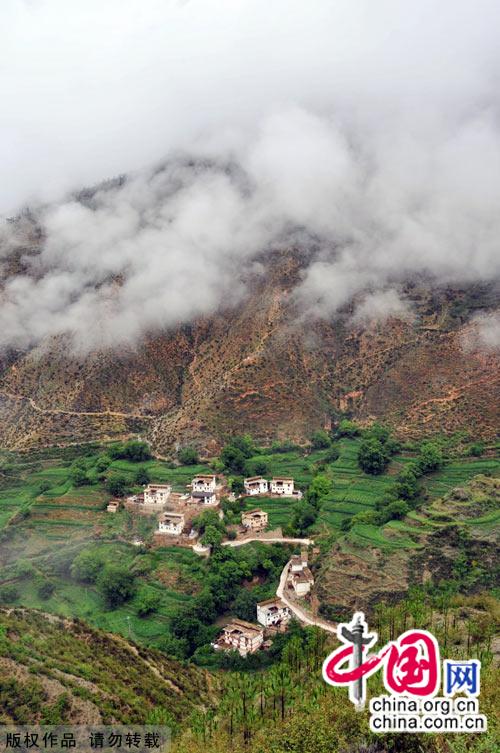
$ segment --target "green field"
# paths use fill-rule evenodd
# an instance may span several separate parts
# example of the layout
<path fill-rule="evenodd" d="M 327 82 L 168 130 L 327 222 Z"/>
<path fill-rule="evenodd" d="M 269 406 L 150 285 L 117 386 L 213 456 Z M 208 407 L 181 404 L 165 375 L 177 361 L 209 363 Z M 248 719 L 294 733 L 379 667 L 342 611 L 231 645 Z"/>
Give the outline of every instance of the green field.
<path fill-rule="evenodd" d="M 191 599 L 203 582 L 206 564 L 189 549 L 167 547 L 146 553 L 130 544 L 134 538 L 147 542 L 156 526 L 156 518 L 134 515 L 124 511 L 111 516 L 105 510 L 109 495 L 101 483 L 75 487 L 71 481 L 71 459 L 56 456 L 33 458 L 8 455 L 3 460 L 4 472 L 0 482 L 0 527 L 3 531 L 0 585 L 14 582 L 19 592 L 18 603 L 56 613 L 80 617 L 98 627 L 128 636 L 140 642 L 156 645 L 169 631 L 169 619 Z M 358 513 L 373 510 L 378 501 L 384 501 L 400 468 L 415 458 L 413 453 L 403 452 L 393 458 L 387 472 L 379 476 L 370 476 L 360 470 L 357 461 L 359 439 L 343 439 L 339 442 L 340 458 L 326 464 L 326 451 L 294 451 L 256 455 L 250 462 L 265 463 L 267 478 L 277 475 L 293 476 L 298 488 L 306 489 L 316 473 L 327 473 L 332 479 L 333 489 L 322 505 L 318 519 L 310 532 L 314 535 L 340 538 L 342 522 Z M 116 610 L 107 610 L 95 586 L 83 586 L 69 576 L 69 567 L 80 548 L 98 547 L 107 560 L 133 567 L 148 557 L 150 565 L 138 580 L 138 592 L 132 600 Z M 357 522 L 342 540 L 342 546 L 359 552 L 372 546 L 388 550 L 411 549 L 419 546 L 410 521 L 430 527 L 439 526 L 439 520 L 426 518 L 423 508 L 411 512 L 405 522 L 393 521 L 381 527 Z M 422 479 L 422 489 L 432 501 L 478 474 L 498 474 L 499 464 L 494 458 L 453 458 L 439 471 Z M 147 468 L 153 481 L 171 483 L 175 491 L 183 491 L 194 474 L 210 470 L 208 465 L 174 467 L 157 459 L 136 463 L 125 460 L 113 460 L 106 475 L 122 475 L 133 485 L 138 466 Z M 285 527 L 290 523 L 296 502 L 288 498 L 250 497 L 243 500 L 244 509 L 259 507 L 269 512 L 269 528 Z M 158 611 L 150 617 L 139 618 L 136 611 L 137 599 L 146 591 L 157 596 Z M 47 599 L 39 598 L 37 585 L 45 577 L 55 584 L 55 592 Z M 475 526 L 491 526 L 498 523 L 498 512 L 489 512 L 473 522 Z M 21 559 L 33 569 L 30 577 L 18 578 L 15 566 Z M 91 465 L 103 450 L 96 446 L 94 453 L 85 453 L 85 461 Z"/>

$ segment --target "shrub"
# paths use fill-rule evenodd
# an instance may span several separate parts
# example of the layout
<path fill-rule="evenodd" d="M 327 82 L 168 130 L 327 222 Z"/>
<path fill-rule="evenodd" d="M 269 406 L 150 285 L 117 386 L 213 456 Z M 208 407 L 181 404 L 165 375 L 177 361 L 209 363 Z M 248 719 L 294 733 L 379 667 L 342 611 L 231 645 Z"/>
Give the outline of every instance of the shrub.
<path fill-rule="evenodd" d="M 20 595 L 18 590 L 15 586 L 11 585 L 4 585 L 0 590 L 0 603 L 6 603 L 6 604 L 14 602 L 18 599 Z"/>
<path fill-rule="evenodd" d="M 382 443 L 377 438 L 366 438 L 361 443 L 358 452 L 358 463 L 361 469 L 366 473 L 377 475 L 383 473 L 389 463 L 389 458 Z"/>
<path fill-rule="evenodd" d="M 317 430 L 312 434 L 311 439 L 311 444 L 314 449 L 325 449 L 329 447 L 331 442 L 330 438 L 326 431 L 322 430 Z"/>
<path fill-rule="evenodd" d="M 76 556 L 70 568 L 71 576 L 76 580 L 86 583 L 94 583 L 103 565 L 102 557 L 95 551 L 88 549 L 84 549 Z"/>
<path fill-rule="evenodd" d="M 37 589 L 37 593 L 40 598 L 46 600 L 51 597 L 55 590 L 55 584 L 48 580 L 46 580 L 40 584 Z"/>
<path fill-rule="evenodd" d="M 336 445 L 332 445 L 328 450 L 326 454 L 325 455 L 325 460 L 329 463 L 335 462 L 339 457 L 340 453 L 339 449 Z"/>
<path fill-rule="evenodd" d="M 354 422 L 350 420 L 344 419 L 341 420 L 337 429 L 335 433 L 339 437 L 346 437 L 351 438 L 359 436 L 360 432 L 360 427 Z"/>
<path fill-rule="evenodd" d="M 199 461 L 198 453 L 194 447 L 188 446 L 180 449 L 177 453 L 177 457 L 179 461 L 182 465 L 196 465 Z"/>
<path fill-rule="evenodd" d="M 424 474 L 438 469 L 443 465 L 444 461 L 442 451 L 440 447 L 435 443 L 430 441 L 422 443 L 417 463 Z"/>
<path fill-rule="evenodd" d="M 106 489 L 112 496 L 117 497 L 123 497 L 128 492 L 130 488 L 127 479 L 122 476 L 113 476 L 107 480 L 106 485 Z"/>
<path fill-rule="evenodd" d="M 139 596 L 137 600 L 136 607 L 137 614 L 142 617 L 144 617 L 158 610 L 158 596 L 150 592 L 145 592 Z"/>
<path fill-rule="evenodd" d="M 134 476 L 134 480 L 136 484 L 141 485 L 146 485 L 151 481 L 151 477 L 149 472 L 147 468 L 141 466 L 136 472 Z"/>
<path fill-rule="evenodd" d="M 116 608 L 132 597 L 135 590 L 134 576 L 129 569 L 119 565 L 113 564 L 107 564 L 98 576 L 96 581 L 98 588 L 106 603 L 111 608 Z"/>

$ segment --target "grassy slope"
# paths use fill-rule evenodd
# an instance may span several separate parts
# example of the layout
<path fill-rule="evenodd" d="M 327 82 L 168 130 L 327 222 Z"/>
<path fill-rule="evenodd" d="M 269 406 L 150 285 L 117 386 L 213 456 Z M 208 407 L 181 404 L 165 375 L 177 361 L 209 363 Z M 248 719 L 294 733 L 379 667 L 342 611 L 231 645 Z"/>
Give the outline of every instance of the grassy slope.
<path fill-rule="evenodd" d="M 175 720 L 187 716 L 193 708 L 203 703 L 211 694 L 209 677 L 205 672 L 176 662 L 157 652 L 137 647 L 120 638 L 93 629 L 80 622 L 62 621 L 28 610 L 0 610 L 0 708 L 0 723 L 16 722 L 32 724 L 45 718 L 48 712 L 53 712 L 64 693 L 67 698 L 58 721 L 103 722 L 144 723 L 155 709 L 165 709 Z"/>

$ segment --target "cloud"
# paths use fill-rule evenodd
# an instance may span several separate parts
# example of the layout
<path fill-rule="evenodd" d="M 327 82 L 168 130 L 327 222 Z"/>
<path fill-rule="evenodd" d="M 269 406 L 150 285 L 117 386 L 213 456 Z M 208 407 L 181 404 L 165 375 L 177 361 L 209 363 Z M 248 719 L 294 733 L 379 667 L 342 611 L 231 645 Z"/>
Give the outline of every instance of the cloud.
<path fill-rule="evenodd" d="M 493 351 L 500 351 L 500 312 L 488 313 L 480 313 L 474 317 L 464 333 L 462 339 L 463 346 L 466 351 L 476 351 L 480 350 Z"/>
<path fill-rule="evenodd" d="M 372 321 L 382 322 L 391 317 L 395 317 L 401 319 L 407 319 L 411 318 L 411 309 L 408 302 L 400 298 L 396 290 L 391 289 L 384 291 L 379 291 L 366 295 L 356 308 L 352 318 L 353 323 L 359 323 L 363 324 Z"/>
<path fill-rule="evenodd" d="M 314 251 L 293 298 L 303 317 L 331 317 L 355 296 L 360 299 L 354 320 L 407 314 L 407 304 L 397 295 L 402 281 L 420 274 L 436 282 L 489 280 L 500 274 L 500 168 L 498 4 L 487 0 L 478 3 L 424 0 L 412 7 L 388 0 L 377 3 L 316 0 L 306 6 L 297 0 L 186 3 L 134 0 L 64 3 L 60 0 L 25 3 L 7 0 L 0 10 L 0 23 L 7 32 L 0 54 L 0 79 L 5 117 L 0 128 L 0 157 L 3 167 L 0 207 L 5 212 L 28 201 L 44 233 L 36 256 L 29 218 L 18 224 L 0 223 L 0 257 L 5 281 L 0 297 L 0 345 L 27 348 L 50 336 L 70 333 L 74 346 L 81 349 L 136 343 L 145 333 L 167 328 L 238 302 L 246 293 L 244 278 L 267 249 L 313 237 Z M 93 191 L 70 195 L 72 190 L 125 172 L 130 176 Z M 10 272 L 8 254 L 26 251 L 23 271 Z"/>

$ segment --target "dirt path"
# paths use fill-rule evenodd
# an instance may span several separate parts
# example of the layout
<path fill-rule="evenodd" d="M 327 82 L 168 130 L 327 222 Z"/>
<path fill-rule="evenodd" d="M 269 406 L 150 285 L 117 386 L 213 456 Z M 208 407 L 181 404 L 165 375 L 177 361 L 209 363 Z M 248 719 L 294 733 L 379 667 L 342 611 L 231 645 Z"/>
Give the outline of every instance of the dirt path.
<path fill-rule="evenodd" d="M 309 545 L 315 544 L 312 539 L 304 538 L 273 537 L 265 538 L 256 536 L 239 540 L 227 541 L 222 543 L 223 546 L 238 547 L 254 541 L 264 543 L 285 543 Z"/>
<path fill-rule="evenodd" d="M 277 597 L 287 605 L 300 622 L 313 626 L 316 626 L 330 633 L 337 634 L 337 626 L 333 623 L 327 621 L 320 618 L 316 618 L 310 615 L 303 609 L 287 598 L 286 593 L 286 584 L 291 563 L 290 560 L 285 566 L 281 574 L 279 584 L 276 593 Z"/>
<path fill-rule="evenodd" d="M 101 417 L 103 416 L 110 417 L 129 418 L 153 420 L 155 417 L 150 415 L 129 413 L 108 410 L 104 411 L 77 411 L 55 408 L 43 408 L 37 404 L 33 398 L 0 390 L 0 395 L 4 395 L 11 399 L 19 401 L 27 401 L 34 411 L 47 415 L 62 415 L 85 416 Z"/>

